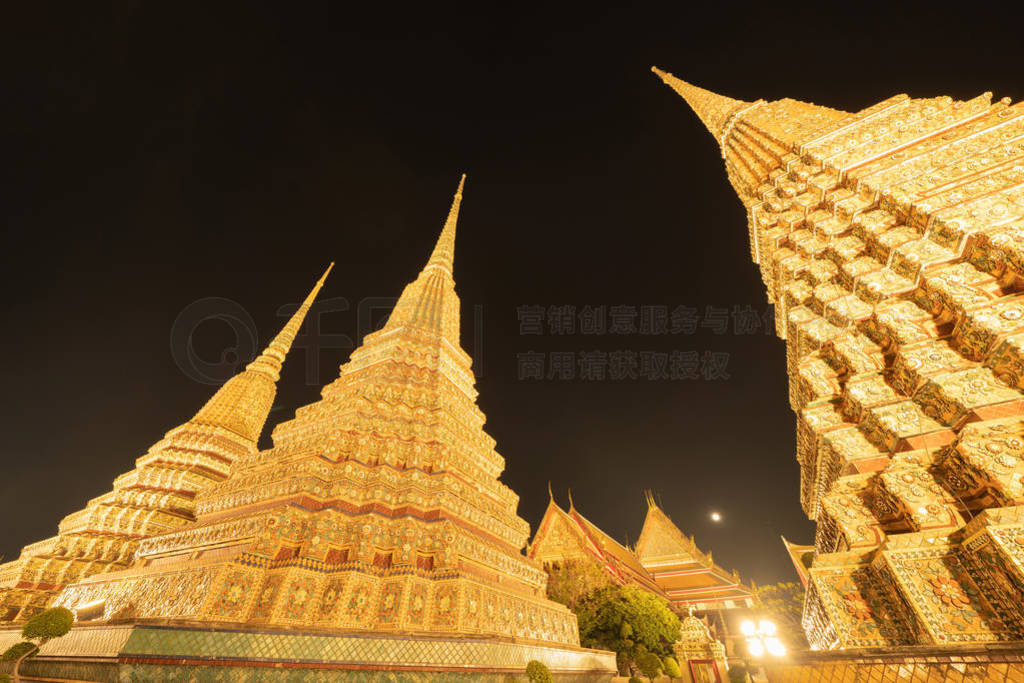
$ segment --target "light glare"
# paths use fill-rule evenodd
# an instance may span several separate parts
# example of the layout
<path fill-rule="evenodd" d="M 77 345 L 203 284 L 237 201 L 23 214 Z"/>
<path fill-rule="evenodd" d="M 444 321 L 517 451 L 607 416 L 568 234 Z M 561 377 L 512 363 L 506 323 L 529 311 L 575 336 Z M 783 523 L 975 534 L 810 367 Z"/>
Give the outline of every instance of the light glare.
<path fill-rule="evenodd" d="M 744 620 L 741 624 L 740 628 L 744 636 L 753 636 L 756 632 L 756 627 L 753 621 L 749 620 Z"/>
<path fill-rule="evenodd" d="M 773 656 L 780 657 L 785 656 L 786 652 L 786 648 L 778 637 L 769 637 L 764 640 L 764 644 L 768 652 Z"/>

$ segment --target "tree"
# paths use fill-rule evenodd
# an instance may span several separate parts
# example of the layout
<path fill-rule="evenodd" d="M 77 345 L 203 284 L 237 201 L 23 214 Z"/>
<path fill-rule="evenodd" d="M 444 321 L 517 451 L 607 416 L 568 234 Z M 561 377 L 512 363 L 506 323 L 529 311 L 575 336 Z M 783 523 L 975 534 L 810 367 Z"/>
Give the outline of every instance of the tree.
<path fill-rule="evenodd" d="M 69 632 L 74 621 L 74 616 L 71 611 L 63 607 L 55 607 L 41 612 L 31 617 L 22 629 L 22 636 L 24 640 L 12 646 L 0 656 L 4 660 L 15 662 L 12 674 L 13 681 L 20 681 L 19 672 L 19 667 L 24 660 L 36 654 L 43 644 L 54 638 L 60 637 Z"/>
<path fill-rule="evenodd" d="M 597 563 L 577 560 L 571 560 L 559 563 L 553 563 L 545 567 L 548 575 L 547 598 L 565 605 L 575 612 L 581 602 L 589 595 L 600 589 L 614 585 L 608 574 Z"/>
<path fill-rule="evenodd" d="M 528 680 L 532 683 L 552 683 L 553 679 L 549 668 L 543 663 L 537 660 L 531 660 L 527 665 L 526 672 Z"/>
<path fill-rule="evenodd" d="M 792 647 L 807 647 L 807 642 L 802 626 L 802 616 L 805 591 L 802 584 L 794 582 L 782 582 L 758 587 L 756 594 L 758 599 L 765 610 L 779 627 L 780 637 Z"/>
<path fill-rule="evenodd" d="M 580 632 L 581 644 L 586 647 L 615 651 L 621 668 L 627 668 L 643 654 L 652 653 L 660 657 L 672 655 L 672 645 L 679 638 L 680 625 L 679 618 L 670 609 L 667 601 L 635 586 L 622 586 L 612 585 L 592 592 L 579 601 L 576 611 Z"/>
<path fill-rule="evenodd" d="M 682 672 L 680 666 L 675 658 L 670 656 L 668 656 L 663 659 L 662 665 L 665 675 L 671 679 L 682 678 Z"/>
<path fill-rule="evenodd" d="M 652 652 L 647 652 L 640 655 L 637 659 L 637 665 L 641 672 L 652 681 L 660 675 L 662 666 L 661 661 L 657 655 Z"/>

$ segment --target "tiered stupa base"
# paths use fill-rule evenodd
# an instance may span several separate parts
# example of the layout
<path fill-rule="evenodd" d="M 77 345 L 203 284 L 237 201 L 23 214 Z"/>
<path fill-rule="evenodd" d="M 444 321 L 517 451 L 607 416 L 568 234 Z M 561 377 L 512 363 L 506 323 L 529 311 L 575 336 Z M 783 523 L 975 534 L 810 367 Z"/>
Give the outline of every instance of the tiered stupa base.
<path fill-rule="evenodd" d="M 180 624 L 129 623 L 76 626 L 67 636 L 44 645 L 40 655 L 22 667 L 23 674 L 51 679 L 91 681 L 357 681 L 457 681 L 504 682 L 510 674 L 522 676 L 530 659 L 545 662 L 559 681 L 610 681 L 615 674 L 615 659 L 612 653 L 567 646 L 555 647 L 521 639 L 482 637 L 418 635 L 403 633 L 375 633 L 304 629 L 277 630 L 227 626 L 215 628 Z M 0 650 L 19 640 L 17 630 L 0 631 Z"/>

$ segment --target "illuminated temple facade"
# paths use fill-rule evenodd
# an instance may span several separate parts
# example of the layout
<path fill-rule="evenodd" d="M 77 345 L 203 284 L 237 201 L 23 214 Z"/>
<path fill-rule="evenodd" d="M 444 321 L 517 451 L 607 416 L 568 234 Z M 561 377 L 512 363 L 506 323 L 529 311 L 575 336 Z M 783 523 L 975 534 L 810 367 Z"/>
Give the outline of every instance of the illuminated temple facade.
<path fill-rule="evenodd" d="M 620 585 L 632 585 L 665 599 L 680 616 L 696 610 L 712 624 L 724 639 L 737 629 L 736 619 L 728 618 L 726 611 L 754 607 L 755 599 L 753 589 L 742 582 L 737 572 L 727 570 L 715 563 L 710 552 L 704 553 L 697 546 L 692 536 L 684 534 L 648 493 L 646 497 L 648 512 L 637 544 L 634 549 L 621 544 L 581 514 L 570 499 L 569 510 L 563 510 L 552 497 L 535 535 L 527 550 L 527 555 L 547 566 L 578 562 L 588 563 L 604 571 L 610 580 Z"/>
<path fill-rule="evenodd" d="M 742 582 L 738 572 L 726 570 L 716 563 L 711 552 L 705 553 L 698 548 L 693 537 L 684 534 L 654 500 L 652 496 L 647 495 L 648 512 L 634 551 L 641 564 L 661 589 L 679 614 L 685 614 L 692 608 L 702 613 L 718 613 L 719 618 L 725 610 L 753 607 L 755 602 L 753 589 Z"/>
<path fill-rule="evenodd" d="M 647 571 L 633 552 L 595 525 L 578 511 L 571 499 L 569 509 L 565 511 L 557 504 L 552 496 L 534 537 L 527 549 L 527 555 L 546 566 L 580 562 L 596 566 L 613 582 L 620 585 L 634 585 L 668 600 L 668 597 Z"/>
<path fill-rule="evenodd" d="M 248 440 L 225 458 L 215 458 L 219 476 L 196 483 L 179 523 L 143 528 L 118 554 L 118 563 L 100 572 L 61 577 L 53 603 L 75 610 L 80 624 L 71 635 L 86 639 L 94 623 L 97 634 L 83 655 L 109 646 L 103 638 L 118 640 L 119 675 L 158 679 L 196 673 L 181 664 L 257 667 L 234 672 L 248 680 L 279 667 L 420 671 L 420 681 L 445 671 L 497 676 L 522 672 L 530 659 L 541 659 L 557 672 L 603 680 L 615 672 L 614 654 L 580 648 L 576 618 L 566 607 L 545 598 L 547 576 L 540 564 L 523 555 L 530 528 L 517 514 L 518 496 L 497 479 L 505 467 L 478 409 L 470 357 L 460 347 L 460 306 L 453 279 L 455 233 L 462 195 L 461 181 L 437 244 L 418 277 L 406 286 L 384 328 L 367 335 L 319 398 L 273 429 L 273 447 L 259 452 L 254 446 L 271 402 L 259 399 L 260 412 L 246 421 Z M 164 470 L 187 471 L 206 462 L 205 442 L 199 437 L 175 448 L 190 448 L 188 457 L 161 465 Z M 96 515 L 79 519 L 77 529 L 115 544 L 116 530 L 96 526 Z M 274 380 L 286 348 L 273 347 Z M 293 336 L 313 294 L 287 328 Z M 248 405 L 245 391 L 233 392 L 235 405 Z M 128 633 L 113 636 L 125 621 L 133 625 Z M 229 420 L 237 412 L 230 406 L 220 417 Z M 150 488 L 162 490 L 155 479 L 146 479 Z"/>
<path fill-rule="evenodd" d="M 786 341 L 791 404 L 797 416 L 797 449 L 802 507 L 816 523 L 814 555 L 808 571 L 803 626 L 816 649 L 973 644 L 1020 640 L 1024 634 L 1024 395 L 1024 107 L 983 94 L 969 101 L 899 95 L 852 114 L 790 99 L 746 102 L 714 94 L 654 69 L 689 104 L 719 144 L 729 178 L 747 213 L 751 250 L 775 308 L 778 335 Z"/>

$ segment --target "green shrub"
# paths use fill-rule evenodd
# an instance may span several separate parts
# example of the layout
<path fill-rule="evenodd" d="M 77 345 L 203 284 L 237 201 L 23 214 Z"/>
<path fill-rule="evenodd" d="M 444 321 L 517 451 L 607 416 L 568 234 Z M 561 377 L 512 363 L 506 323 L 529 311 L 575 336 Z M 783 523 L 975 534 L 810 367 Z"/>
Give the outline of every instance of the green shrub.
<path fill-rule="evenodd" d="M 679 638 L 680 624 L 678 616 L 672 612 L 666 600 L 634 586 L 612 586 L 596 590 L 581 601 L 576 611 L 581 643 L 584 647 L 611 650 L 617 653 L 620 662 L 636 662 L 643 653 L 652 652 L 659 656 L 669 656 L 673 654 L 672 645 Z"/>
<path fill-rule="evenodd" d="M 10 647 L 0 658 L 15 662 L 12 674 L 14 680 L 19 680 L 19 668 L 23 660 L 36 654 L 41 646 L 51 639 L 60 637 L 69 632 L 74 621 L 74 614 L 69 610 L 62 607 L 57 607 L 38 612 L 29 619 L 22 630 L 22 636 L 25 640 Z"/>
<path fill-rule="evenodd" d="M 645 652 L 636 659 L 636 663 L 641 672 L 652 681 L 659 676 L 662 667 L 661 662 L 657 655 L 651 652 Z"/>
<path fill-rule="evenodd" d="M 676 659 L 672 657 L 665 657 L 662 661 L 663 670 L 666 676 L 671 679 L 682 678 L 682 672 Z"/>
<path fill-rule="evenodd" d="M 0 659 L 8 661 L 16 661 L 26 654 L 34 650 L 36 647 L 33 643 L 26 641 L 23 641 L 16 643 L 6 650 L 0 657 Z"/>
<path fill-rule="evenodd" d="M 30 618 L 23 628 L 21 636 L 27 640 L 38 640 L 42 642 L 62 636 L 69 632 L 74 622 L 74 614 L 65 607 L 56 607 L 42 611 Z"/>
<path fill-rule="evenodd" d="M 528 680 L 532 683 L 553 683 L 553 679 L 549 668 L 542 662 L 535 660 L 531 660 L 527 665 L 526 672 Z"/>
<path fill-rule="evenodd" d="M 628 683 L 643 683 L 643 680 L 638 677 L 632 676 L 628 679 Z"/>

